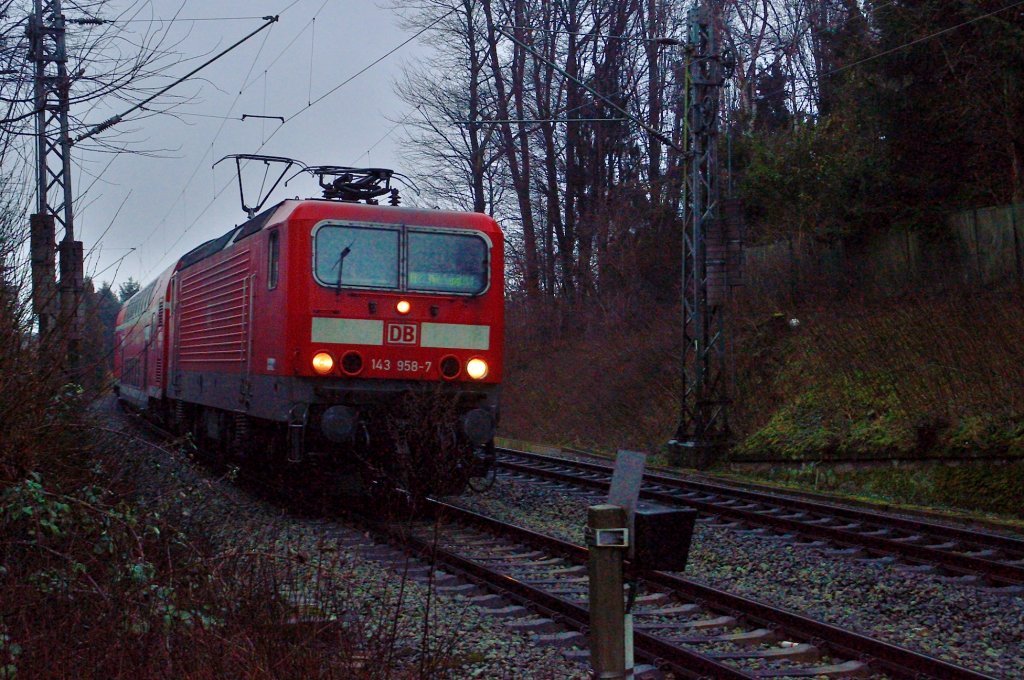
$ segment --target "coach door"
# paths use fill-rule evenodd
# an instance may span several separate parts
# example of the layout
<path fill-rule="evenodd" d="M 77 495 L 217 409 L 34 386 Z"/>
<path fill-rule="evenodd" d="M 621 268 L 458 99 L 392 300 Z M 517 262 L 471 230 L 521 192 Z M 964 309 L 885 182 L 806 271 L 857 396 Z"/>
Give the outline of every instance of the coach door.
<path fill-rule="evenodd" d="M 148 397 L 151 382 L 150 375 L 150 360 L 153 325 L 152 318 L 144 328 L 142 354 L 141 358 L 142 362 L 141 381 L 140 387 L 143 394 Z"/>
<path fill-rule="evenodd" d="M 166 358 L 166 382 L 165 395 L 171 397 L 178 397 L 177 391 L 180 387 L 180 379 L 177 373 L 177 362 L 176 339 L 178 324 L 178 317 L 177 310 L 180 290 L 179 289 L 180 282 L 177 273 L 171 277 L 169 307 L 167 318 L 168 327 L 165 334 L 167 343 Z"/>
<path fill-rule="evenodd" d="M 165 327 L 165 301 L 161 299 L 153 319 L 152 326 L 154 336 L 150 342 L 153 349 L 154 373 L 154 378 L 150 396 L 162 399 L 164 391 L 165 369 L 165 344 L 164 339 Z"/>

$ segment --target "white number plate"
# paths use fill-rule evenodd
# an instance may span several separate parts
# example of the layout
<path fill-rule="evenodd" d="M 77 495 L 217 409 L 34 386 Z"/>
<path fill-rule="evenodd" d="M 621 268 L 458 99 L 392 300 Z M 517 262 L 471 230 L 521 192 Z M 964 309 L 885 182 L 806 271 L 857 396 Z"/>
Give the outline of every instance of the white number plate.
<path fill-rule="evenodd" d="M 373 359 L 371 362 L 371 369 L 379 371 L 388 371 L 392 370 L 392 365 L 398 372 L 417 373 L 425 373 L 429 372 L 432 366 L 432 362 L 428 361 L 404 360 L 400 360 L 393 362 L 389 359 Z"/>

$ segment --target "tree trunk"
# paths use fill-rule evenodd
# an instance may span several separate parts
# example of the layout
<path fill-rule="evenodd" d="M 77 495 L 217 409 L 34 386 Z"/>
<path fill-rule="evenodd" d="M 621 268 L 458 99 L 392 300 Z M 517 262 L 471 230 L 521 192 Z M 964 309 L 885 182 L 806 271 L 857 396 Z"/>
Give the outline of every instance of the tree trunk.
<path fill-rule="evenodd" d="M 468 51 L 470 71 L 469 90 L 469 121 L 468 133 L 470 148 L 470 168 L 474 211 L 482 213 L 486 211 L 487 199 L 484 187 L 484 179 L 485 165 L 484 161 L 485 147 L 481 142 L 481 129 L 477 121 L 481 119 L 480 76 L 483 69 L 480 52 L 477 48 L 477 39 L 473 16 L 474 0 L 462 0 L 466 19 L 466 43 Z"/>
<path fill-rule="evenodd" d="M 507 91 L 498 53 L 498 37 L 491 0 L 483 0 L 482 5 L 487 26 L 490 63 L 496 92 L 499 118 L 503 121 L 500 125 L 511 179 L 517 198 L 522 218 L 524 270 L 524 285 L 528 297 L 534 299 L 539 297 L 539 278 L 536 237 L 530 188 L 528 142 L 525 127 L 521 122 L 517 124 L 519 136 L 524 138 L 520 148 L 527 151 L 522 159 L 518 156 L 516 140 L 512 130 L 511 118 L 508 104 L 511 97 L 515 98 L 517 114 L 522 121 L 523 88 L 522 75 L 523 70 L 524 50 L 516 44 L 513 50 L 513 79 L 511 96 Z M 517 38 L 523 40 L 521 27 L 518 21 L 522 0 L 516 1 Z"/>

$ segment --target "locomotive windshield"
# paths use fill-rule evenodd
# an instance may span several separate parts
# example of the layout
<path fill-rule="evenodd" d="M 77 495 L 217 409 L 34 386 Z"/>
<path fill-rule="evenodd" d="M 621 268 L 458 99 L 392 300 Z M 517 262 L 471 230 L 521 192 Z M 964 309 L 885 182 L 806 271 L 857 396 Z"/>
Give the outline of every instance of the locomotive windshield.
<path fill-rule="evenodd" d="M 400 232 L 396 229 L 370 228 L 332 225 L 318 230 L 316 238 L 315 272 L 317 280 L 324 285 L 340 287 L 364 287 L 394 289 L 399 288 L 399 254 Z"/>
<path fill-rule="evenodd" d="M 471 295 L 482 293 L 488 286 L 488 243 L 478 235 L 423 230 L 341 225 L 324 225 L 316 230 L 314 245 L 314 275 L 321 285 L 340 288 L 369 288 Z"/>
<path fill-rule="evenodd" d="M 481 238 L 470 235 L 410 231 L 408 235 L 408 286 L 409 290 L 474 294 L 482 292 L 487 286 L 487 245 Z"/>

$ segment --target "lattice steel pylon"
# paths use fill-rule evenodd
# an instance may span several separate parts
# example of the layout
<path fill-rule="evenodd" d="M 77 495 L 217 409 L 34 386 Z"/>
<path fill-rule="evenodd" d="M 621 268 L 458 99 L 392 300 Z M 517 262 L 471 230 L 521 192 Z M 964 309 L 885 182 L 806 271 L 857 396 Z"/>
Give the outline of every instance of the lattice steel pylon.
<path fill-rule="evenodd" d="M 728 403 L 724 302 L 728 288 L 725 247 L 727 242 L 726 231 L 720 215 L 718 145 L 720 96 L 724 78 L 723 62 L 715 32 L 713 11 L 706 4 L 688 11 L 687 124 L 689 132 L 686 215 L 683 229 L 682 286 L 683 339 L 682 396 L 680 420 L 675 436 L 669 443 L 684 465 L 703 469 L 710 465 L 729 442 Z"/>
<path fill-rule="evenodd" d="M 35 65 L 35 131 L 37 142 L 37 212 L 31 217 L 34 310 L 39 317 L 40 336 L 44 344 L 61 347 L 66 351 L 68 374 L 78 376 L 84 314 L 82 306 L 83 272 L 82 242 L 74 240 L 70 153 L 72 142 L 69 130 L 70 80 L 68 76 L 65 22 L 60 0 L 34 0 L 33 14 L 28 19 L 27 31 L 30 42 L 30 58 Z M 63 230 L 63 237 L 56 249 L 59 254 L 60 278 L 55 301 L 53 282 L 53 247 L 58 224 Z"/>

